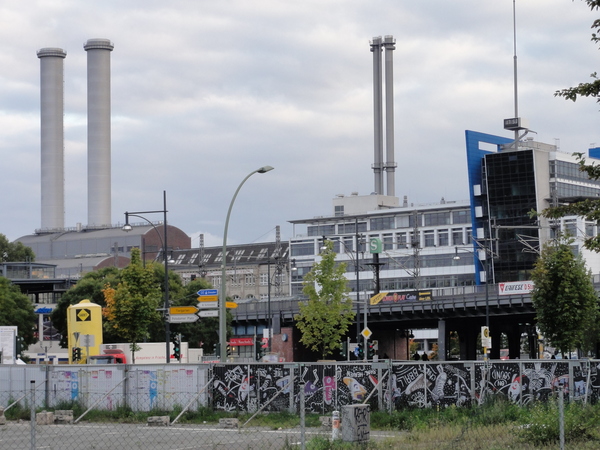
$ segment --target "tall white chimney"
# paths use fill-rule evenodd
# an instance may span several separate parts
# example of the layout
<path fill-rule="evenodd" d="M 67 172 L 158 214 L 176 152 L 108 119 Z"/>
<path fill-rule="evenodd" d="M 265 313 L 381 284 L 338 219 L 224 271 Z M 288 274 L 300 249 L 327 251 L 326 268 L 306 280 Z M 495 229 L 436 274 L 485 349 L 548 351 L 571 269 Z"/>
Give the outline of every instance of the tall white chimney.
<path fill-rule="evenodd" d="M 37 53 L 40 63 L 41 141 L 41 230 L 55 231 L 64 229 L 65 210 L 64 205 L 64 63 L 66 52 L 61 48 L 42 48 Z"/>
<path fill-rule="evenodd" d="M 110 66 L 110 53 L 115 46 L 107 39 L 89 39 L 83 47 L 87 53 L 88 103 L 88 226 L 110 226 L 111 222 L 111 123 Z"/>
<path fill-rule="evenodd" d="M 386 173 L 386 180 L 387 186 L 386 195 L 395 197 L 395 170 L 396 166 L 394 155 L 394 102 L 393 79 L 393 52 L 395 49 L 395 39 L 390 35 L 385 35 L 383 42 L 383 46 L 385 49 L 385 97 L 386 101 L 385 116 L 386 124 L 385 128 L 386 132 L 386 160 L 384 164 L 384 168 Z"/>
<path fill-rule="evenodd" d="M 382 63 L 381 56 L 382 48 L 381 46 L 382 40 L 381 36 L 373 37 L 371 44 L 371 51 L 373 54 L 373 88 L 374 110 L 374 162 L 372 167 L 374 172 L 374 191 L 380 195 L 384 195 L 383 180 L 383 135 L 382 86 Z"/>

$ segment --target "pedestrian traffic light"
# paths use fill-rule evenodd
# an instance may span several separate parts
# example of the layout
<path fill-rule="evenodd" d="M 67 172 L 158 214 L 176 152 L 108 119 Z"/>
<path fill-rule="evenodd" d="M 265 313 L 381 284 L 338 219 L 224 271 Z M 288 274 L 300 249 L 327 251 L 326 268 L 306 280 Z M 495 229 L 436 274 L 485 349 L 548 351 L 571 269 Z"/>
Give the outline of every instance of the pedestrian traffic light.
<path fill-rule="evenodd" d="M 340 346 L 340 355 L 344 361 L 345 360 L 346 360 L 348 356 L 348 343 L 347 341 L 343 341 Z"/>
<path fill-rule="evenodd" d="M 81 348 L 77 347 L 73 347 L 72 350 L 72 360 L 75 362 L 81 360 Z"/>
<path fill-rule="evenodd" d="M 217 358 L 220 358 L 220 345 L 219 343 L 215 343 L 214 346 L 214 353 Z"/>

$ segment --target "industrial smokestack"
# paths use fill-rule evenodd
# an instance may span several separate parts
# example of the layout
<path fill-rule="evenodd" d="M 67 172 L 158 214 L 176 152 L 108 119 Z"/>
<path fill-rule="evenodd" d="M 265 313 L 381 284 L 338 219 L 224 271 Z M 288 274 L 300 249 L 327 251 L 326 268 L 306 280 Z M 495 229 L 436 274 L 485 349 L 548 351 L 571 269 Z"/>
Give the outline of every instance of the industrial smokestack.
<path fill-rule="evenodd" d="M 386 174 L 387 190 L 386 195 L 395 197 L 395 172 L 396 164 L 394 158 L 394 102 L 393 79 L 393 50 L 395 50 L 395 39 L 390 35 L 385 35 L 383 42 L 383 46 L 385 49 L 385 88 L 386 110 L 386 160 L 384 167 Z"/>
<path fill-rule="evenodd" d="M 373 54 L 373 87 L 374 109 L 374 162 L 372 167 L 374 172 L 374 191 L 380 195 L 384 194 L 383 181 L 383 121 L 382 98 L 382 61 L 381 57 L 382 47 L 382 39 L 380 35 L 379 37 L 374 37 L 371 43 L 371 51 Z"/>
<path fill-rule="evenodd" d="M 42 48 L 36 54 L 40 58 L 41 146 L 41 230 L 64 230 L 64 126 L 64 60 L 67 53 L 61 48 Z"/>
<path fill-rule="evenodd" d="M 115 46 L 107 39 L 89 39 L 84 46 L 87 56 L 88 99 L 88 226 L 105 226 L 111 224 L 111 128 L 110 124 L 111 108 L 110 83 L 110 53 Z"/>

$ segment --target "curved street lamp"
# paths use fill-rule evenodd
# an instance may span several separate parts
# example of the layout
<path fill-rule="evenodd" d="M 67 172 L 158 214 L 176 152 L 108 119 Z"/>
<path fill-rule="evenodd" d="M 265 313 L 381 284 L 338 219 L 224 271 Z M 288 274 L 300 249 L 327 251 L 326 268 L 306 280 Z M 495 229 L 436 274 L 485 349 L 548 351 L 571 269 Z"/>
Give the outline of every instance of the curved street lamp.
<path fill-rule="evenodd" d="M 163 210 L 125 212 L 125 224 L 122 228 L 122 230 L 128 232 L 132 230 L 132 227 L 129 223 L 129 217 L 137 217 L 142 219 L 149 223 L 154 228 L 158 235 L 162 244 L 165 273 L 164 278 L 164 305 L 165 333 L 166 355 L 166 363 L 170 363 L 170 336 L 169 313 L 169 288 L 168 269 L 167 240 L 167 219 L 166 196 L 166 191 L 163 191 Z M 164 240 L 160 235 L 155 225 L 146 218 L 139 214 L 150 214 L 152 213 L 163 213 L 164 215 L 163 228 Z"/>
<path fill-rule="evenodd" d="M 227 235 L 230 216 L 236 198 L 241 188 L 248 179 L 253 175 L 257 173 L 265 173 L 274 169 L 272 166 L 263 166 L 247 175 L 241 182 L 236 190 L 230 203 L 226 218 L 224 230 L 222 252 L 222 266 L 221 285 L 219 293 L 219 322 L 220 358 L 221 362 L 226 361 L 227 357 L 226 314 L 226 257 Z"/>

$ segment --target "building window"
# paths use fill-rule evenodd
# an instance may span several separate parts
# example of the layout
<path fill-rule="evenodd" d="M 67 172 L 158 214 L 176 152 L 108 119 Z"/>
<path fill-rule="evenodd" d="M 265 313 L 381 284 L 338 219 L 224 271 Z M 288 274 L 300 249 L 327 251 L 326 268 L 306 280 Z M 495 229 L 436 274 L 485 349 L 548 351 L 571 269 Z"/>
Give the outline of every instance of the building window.
<path fill-rule="evenodd" d="M 427 247 L 434 247 L 435 245 L 435 235 L 433 230 L 429 230 L 431 231 L 425 231 L 424 234 L 424 246 Z"/>
<path fill-rule="evenodd" d="M 298 256 L 315 255 L 315 244 L 313 240 L 309 240 L 311 241 L 306 241 L 292 242 L 291 247 L 291 257 Z"/>
<path fill-rule="evenodd" d="M 400 233 L 396 233 L 396 236 L 397 248 L 402 249 L 402 248 L 406 248 L 408 243 L 407 238 L 407 234 L 406 232 L 402 232 Z"/>
<path fill-rule="evenodd" d="M 370 221 L 370 230 L 384 230 L 391 229 L 395 228 L 394 217 L 386 216 L 388 217 L 382 217 L 372 218 Z"/>
<path fill-rule="evenodd" d="M 418 213 L 414 213 L 416 214 L 411 214 L 409 217 L 409 226 L 413 228 L 417 227 L 421 227 L 423 222 L 422 221 L 422 214 Z"/>
<path fill-rule="evenodd" d="M 367 230 L 367 226 L 366 222 L 358 222 L 358 228 L 354 222 L 350 223 L 340 224 L 338 226 L 338 234 L 355 234 L 358 232 L 364 232 Z"/>
<path fill-rule="evenodd" d="M 383 234 L 383 249 L 386 250 L 392 250 L 393 248 L 393 234 L 389 233 L 387 234 Z"/>
<path fill-rule="evenodd" d="M 344 216 L 344 205 L 334 206 L 334 215 L 337 217 Z"/>
<path fill-rule="evenodd" d="M 268 273 L 261 273 L 260 276 L 260 284 L 261 286 L 265 286 L 268 285 Z"/>
<path fill-rule="evenodd" d="M 449 244 L 448 230 L 439 230 L 438 233 L 438 246 L 448 246 Z"/>
<path fill-rule="evenodd" d="M 465 245 L 465 244 L 463 236 L 463 229 L 457 228 L 453 229 L 452 230 L 452 245 L 454 246 Z"/>
<path fill-rule="evenodd" d="M 330 236 L 335 234 L 335 225 L 319 225 L 317 226 L 308 226 L 307 231 L 308 236 Z"/>
<path fill-rule="evenodd" d="M 575 219 L 568 219 L 564 221 L 564 228 L 565 234 L 566 234 L 572 237 L 577 237 L 577 220 Z"/>
<path fill-rule="evenodd" d="M 250 286 L 256 285 L 255 284 L 255 278 L 254 274 L 245 274 L 245 285 Z"/>
<path fill-rule="evenodd" d="M 424 214 L 424 226 L 450 225 L 450 212 L 446 211 L 447 212 L 440 212 L 428 213 Z"/>
<path fill-rule="evenodd" d="M 585 231 L 586 237 L 591 237 L 595 236 L 594 229 L 594 223 L 592 222 L 585 222 Z"/>
<path fill-rule="evenodd" d="M 459 224 L 470 223 L 470 211 L 468 210 L 460 210 L 458 211 L 453 211 L 452 214 L 452 223 L 455 224 Z"/>

